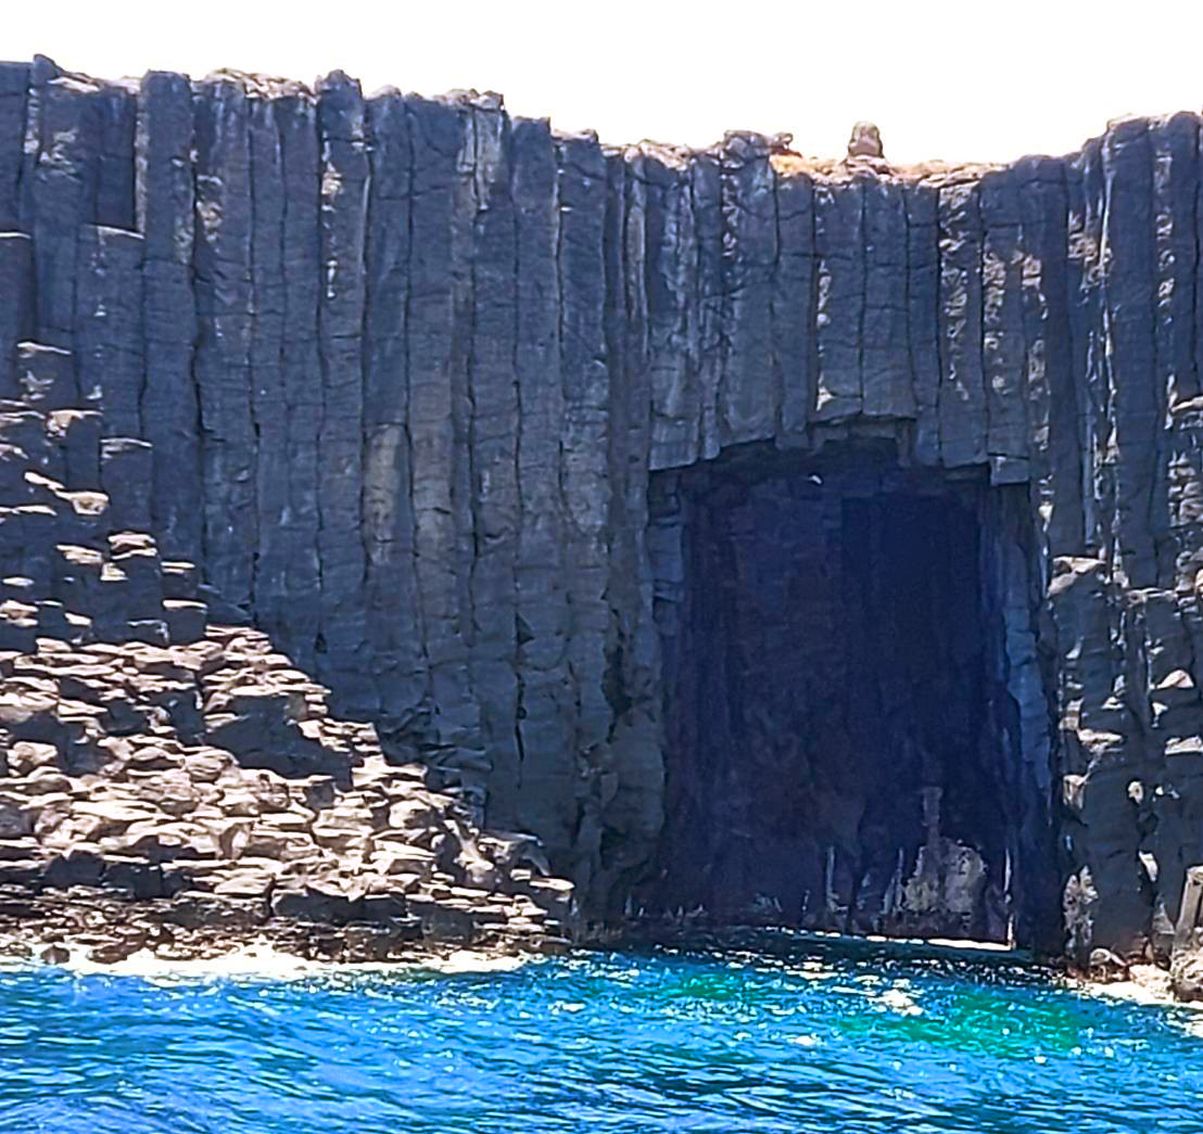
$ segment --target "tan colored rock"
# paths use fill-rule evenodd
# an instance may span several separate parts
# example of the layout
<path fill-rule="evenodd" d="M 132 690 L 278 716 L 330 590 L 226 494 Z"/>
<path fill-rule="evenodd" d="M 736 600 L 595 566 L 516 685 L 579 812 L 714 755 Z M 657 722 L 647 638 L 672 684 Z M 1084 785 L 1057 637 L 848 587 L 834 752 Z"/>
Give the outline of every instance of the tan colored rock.
<path fill-rule="evenodd" d="M 261 816 L 255 825 L 256 829 L 269 829 L 287 833 L 292 833 L 309 836 L 315 819 L 313 814 L 299 808 L 291 808 L 285 811 L 272 812 Z"/>
<path fill-rule="evenodd" d="M 359 813 L 326 811 L 320 814 L 311 828 L 314 841 L 319 845 L 345 855 L 351 853 L 363 856 L 371 846 L 370 837 L 372 830 L 370 813 Z"/>
<path fill-rule="evenodd" d="M 34 818 L 34 834 L 41 840 L 46 841 L 61 828 L 62 824 L 73 817 L 76 801 L 69 793 L 49 793 L 29 798 L 26 805 L 28 811 Z M 90 832 L 84 832 L 81 837 L 91 838 Z M 81 834 L 77 833 L 70 837 L 79 838 Z"/>
<path fill-rule="evenodd" d="M 183 647 L 174 647 L 171 652 L 174 664 L 181 669 L 193 673 L 199 678 L 204 678 L 216 672 L 225 662 L 224 653 L 219 643 L 211 641 L 202 641 Z"/>
<path fill-rule="evenodd" d="M 286 812 L 291 808 L 292 800 L 287 781 L 268 772 L 260 771 L 250 773 L 233 766 L 222 773 L 216 784 L 221 792 L 221 807 L 228 815 L 255 816 L 275 812 Z"/>
<path fill-rule="evenodd" d="M 178 769 L 158 774 L 137 783 L 136 792 L 138 798 L 153 804 L 166 813 L 175 817 L 181 817 L 195 811 L 201 801 L 201 796 L 184 771 Z"/>
<path fill-rule="evenodd" d="M 228 779 L 223 776 L 218 782 L 219 795 L 219 805 L 223 813 L 229 816 L 254 818 L 262 814 L 264 809 L 260 796 L 248 785 L 232 778 Z"/>
<path fill-rule="evenodd" d="M 259 857 L 264 857 L 285 863 L 316 860 L 321 857 L 322 851 L 307 834 L 291 833 L 272 829 L 258 823 L 249 834 L 243 853 Z"/>
<path fill-rule="evenodd" d="M 882 158 L 884 154 L 880 132 L 875 124 L 865 121 L 859 121 L 853 127 L 847 150 L 849 158 L 863 157 L 874 158 Z"/>
<path fill-rule="evenodd" d="M 61 764 L 59 752 L 55 745 L 28 741 L 18 741 L 8 750 L 8 762 L 11 776 L 29 776 L 34 770 L 44 767 L 51 767 L 61 772 Z"/>
<path fill-rule="evenodd" d="M 151 742 L 135 746 L 127 758 L 126 762 L 128 769 L 146 772 L 164 772 L 178 767 L 178 756 L 163 745 Z"/>
<path fill-rule="evenodd" d="M 71 780 L 54 766 L 42 766 L 33 769 L 27 776 L 12 778 L 6 782 L 6 786 L 13 790 L 29 796 L 44 795 L 55 793 L 70 793 L 73 786 Z"/>
<path fill-rule="evenodd" d="M 401 831 L 427 828 L 441 824 L 442 813 L 424 792 L 422 797 L 412 797 L 399 800 L 390 807 L 388 818 L 388 828 Z"/>
<path fill-rule="evenodd" d="M 269 893 L 275 883 L 280 867 L 270 860 L 260 859 L 247 859 L 236 869 L 223 869 L 215 878 L 214 892 L 218 894 L 239 897 L 263 896 Z"/>
<path fill-rule="evenodd" d="M 428 878 L 432 876 L 437 862 L 437 855 L 423 847 L 377 836 L 373 841 L 373 849 L 369 860 L 374 870 L 390 876 L 406 874 L 421 878 Z"/>
<path fill-rule="evenodd" d="M 57 704 L 57 696 L 50 694 L 7 691 L 0 693 L 0 728 L 11 728 L 25 726 L 34 718 L 41 714 L 52 714 Z"/>
<path fill-rule="evenodd" d="M 208 828 L 217 840 L 222 857 L 232 862 L 240 859 L 245 852 L 250 842 L 253 823 L 247 820 L 230 820 L 223 817 L 215 822 L 207 823 Z"/>
<path fill-rule="evenodd" d="M 208 747 L 185 750 L 183 765 L 190 779 L 195 783 L 216 784 L 222 775 L 234 763 L 229 754 L 223 750 Z"/>
<path fill-rule="evenodd" d="M 523 887 L 525 893 L 541 908 L 562 923 L 568 923 L 573 916 L 574 886 L 566 880 L 553 877 L 533 878 Z"/>
<path fill-rule="evenodd" d="M 152 862 L 199 859 L 217 859 L 221 853 L 217 841 L 205 828 L 181 823 L 165 823 L 160 819 L 144 820 L 130 824 L 120 833 L 101 839 L 100 846 L 108 853 L 138 856 Z"/>

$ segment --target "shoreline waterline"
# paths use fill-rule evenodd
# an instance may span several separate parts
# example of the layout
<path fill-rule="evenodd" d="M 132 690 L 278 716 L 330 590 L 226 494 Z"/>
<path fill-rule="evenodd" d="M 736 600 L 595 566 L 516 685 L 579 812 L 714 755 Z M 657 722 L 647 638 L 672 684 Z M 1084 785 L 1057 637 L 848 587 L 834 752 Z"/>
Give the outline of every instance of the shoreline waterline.
<path fill-rule="evenodd" d="M 211 956 L 167 957 L 145 948 L 113 962 L 90 960 L 86 947 L 67 939 L 50 942 L 33 937 L 0 939 L 0 972 L 36 969 L 60 970 L 79 976 L 103 976 L 134 977 L 149 980 L 200 979 L 244 979 L 268 981 L 289 981 L 336 974 L 370 974 L 410 972 L 430 972 L 452 975 L 473 972 L 506 972 L 546 959 L 544 954 L 505 951 L 493 948 L 455 948 L 415 951 L 413 955 L 380 961 L 348 961 L 316 960 L 279 948 L 267 936 L 232 943 L 229 949 Z M 47 951 L 60 948 L 69 955 L 60 959 Z M 13 946 L 28 948 L 26 955 L 17 955 Z"/>
<path fill-rule="evenodd" d="M 427 974 L 448 976 L 512 972 L 549 961 L 553 955 L 584 958 L 610 953 L 640 955 L 657 952 L 719 958 L 734 955 L 750 964 L 781 961 L 810 965 L 847 959 L 881 960 L 883 969 L 896 964 L 934 962 L 955 969 L 998 968 L 1018 970 L 1048 986 L 1138 1005 L 1181 1008 L 1203 1013 L 1203 1002 L 1185 1002 L 1174 998 L 1169 972 L 1153 964 L 1131 964 L 1126 980 L 1103 980 L 1037 960 L 1029 952 L 990 942 L 948 939 L 905 939 L 759 927 L 733 927 L 707 932 L 650 933 L 644 928 L 602 943 L 584 943 L 559 954 L 509 950 L 492 945 L 415 950 L 411 955 L 383 960 L 317 960 L 283 949 L 266 936 L 231 941 L 228 949 L 210 956 L 167 957 L 145 948 L 111 963 L 89 959 L 86 945 L 67 939 L 45 940 L 33 935 L 0 936 L 0 972 L 36 969 L 60 970 L 76 976 L 132 977 L 152 982 L 229 980 L 264 982 L 285 982 L 337 976 Z M 46 957 L 47 951 L 58 948 L 69 953 L 65 958 Z"/>

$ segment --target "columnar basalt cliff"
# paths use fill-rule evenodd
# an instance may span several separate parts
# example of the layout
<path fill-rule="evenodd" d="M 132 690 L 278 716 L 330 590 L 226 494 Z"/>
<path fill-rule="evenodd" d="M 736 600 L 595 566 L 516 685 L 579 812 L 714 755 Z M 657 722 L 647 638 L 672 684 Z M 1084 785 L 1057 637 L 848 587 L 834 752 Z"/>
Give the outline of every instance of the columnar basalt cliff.
<path fill-rule="evenodd" d="M 1186 866 L 1203 859 L 1203 613 L 1203 446 L 1200 117 L 1120 121 L 1074 155 L 989 166 L 894 168 L 871 152 L 822 163 L 793 154 L 787 138 L 734 132 L 711 150 L 611 146 L 507 115 L 497 95 L 373 95 L 339 72 L 313 87 L 226 72 L 198 81 L 165 72 L 117 85 L 66 73 L 42 58 L 0 68 L 0 396 L 20 394 L 31 351 L 58 359 L 84 402 L 102 409 L 105 434 L 151 441 L 154 464 L 144 485 L 151 529 L 166 556 L 202 564 L 213 611 L 250 620 L 397 750 L 412 748 L 494 826 L 535 832 L 593 917 L 700 905 L 726 921 L 753 914 L 828 928 L 979 934 L 1083 954 L 1100 945 L 1125 954 L 1167 950 Z"/>

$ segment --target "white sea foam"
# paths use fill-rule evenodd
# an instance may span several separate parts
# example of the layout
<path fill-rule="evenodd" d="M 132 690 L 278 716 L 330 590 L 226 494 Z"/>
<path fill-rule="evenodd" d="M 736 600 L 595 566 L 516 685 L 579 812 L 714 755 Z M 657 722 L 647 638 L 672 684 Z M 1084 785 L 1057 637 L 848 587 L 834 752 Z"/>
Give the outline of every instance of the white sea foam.
<path fill-rule="evenodd" d="M 1082 993 L 1109 999 L 1120 999 L 1139 1004 L 1169 1007 L 1190 1010 L 1191 1015 L 1174 1017 L 1189 1035 L 1203 1038 L 1203 1002 L 1182 1002 L 1174 997 L 1169 973 L 1157 966 L 1148 964 L 1139 964 L 1130 966 L 1128 980 L 1103 983 L 1071 978 L 1068 983 Z"/>
<path fill-rule="evenodd" d="M 876 998 L 876 1002 L 888 1010 L 904 1016 L 917 1016 L 923 1014 L 923 1010 L 909 993 L 900 987 L 892 987 Z"/>
<path fill-rule="evenodd" d="M 447 975 L 513 971 L 542 958 L 463 949 L 390 962 L 319 962 L 281 951 L 265 940 L 240 946 L 216 957 L 179 959 L 162 957 L 147 949 L 140 950 L 119 961 L 105 964 L 88 959 L 86 947 L 68 941 L 57 943 L 68 951 L 67 959 L 53 966 L 78 975 L 104 975 L 134 977 L 153 982 L 203 981 L 220 979 L 284 981 L 345 974 L 399 974 L 431 971 Z M 24 968 L 40 963 L 14 958 L 0 958 L 0 967 Z M 46 946 L 33 943 L 36 954 Z"/>

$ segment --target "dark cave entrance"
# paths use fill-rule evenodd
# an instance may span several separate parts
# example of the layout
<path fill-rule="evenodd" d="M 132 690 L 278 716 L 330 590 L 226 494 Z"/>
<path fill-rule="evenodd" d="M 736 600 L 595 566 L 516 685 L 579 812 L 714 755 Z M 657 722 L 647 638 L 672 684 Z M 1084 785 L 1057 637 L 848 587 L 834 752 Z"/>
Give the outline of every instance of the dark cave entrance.
<path fill-rule="evenodd" d="M 656 876 L 637 896 L 648 912 L 693 911 L 718 924 L 760 922 L 860 934 L 965 938 L 1035 945 L 1056 935 L 1058 879 L 1052 840 L 1047 704 L 1037 658 L 1026 486 L 990 487 L 985 469 L 947 471 L 899 467 L 892 446 L 860 446 L 805 457 L 755 445 L 708 463 L 653 476 L 649 536 L 665 682 L 666 817 Z"/>

